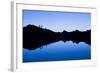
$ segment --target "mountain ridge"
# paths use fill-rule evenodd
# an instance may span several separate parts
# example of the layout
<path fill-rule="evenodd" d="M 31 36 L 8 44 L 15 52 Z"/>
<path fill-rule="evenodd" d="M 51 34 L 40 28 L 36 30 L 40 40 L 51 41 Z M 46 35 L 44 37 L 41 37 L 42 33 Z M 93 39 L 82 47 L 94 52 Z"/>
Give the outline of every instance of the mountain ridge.
<path fill-rule="evenodd" d="M 27 48 L 31 49 L 34 48 L 34 49 L 40 46 L 46 45 L 52 43 L 53 42 L 60 41 L 61 40 L 65 42 L 69 40 L 73 40 L 72 41 L 77 43 L 81 41 L 85 42 L 90 45 L 91 43 L 91 30 L 83 31 L 85 32 L 79 31 L 77 30 L 72 32 L 68 32 L 64 30 L 63 32 L 55 32 L 49 29 L 44 28 L 33 25 L 29 25 L 31 24 L 28 25 L 24 27 L 23 28 L 23 48 Z"/>

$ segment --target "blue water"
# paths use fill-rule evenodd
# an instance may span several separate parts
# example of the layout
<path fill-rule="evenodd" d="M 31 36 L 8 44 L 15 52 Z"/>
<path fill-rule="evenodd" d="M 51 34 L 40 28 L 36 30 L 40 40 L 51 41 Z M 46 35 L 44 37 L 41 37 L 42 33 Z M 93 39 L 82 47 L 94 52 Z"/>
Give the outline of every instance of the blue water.
<path fill-rule="evenodd" d="M 41 47 L 34 50 L 23 49 L 23 62 L 34 62 L 49 61 L 60 61 L 67 60 L 65 61 L 70 60 L 80 60 L 91 59 L 91 46 L 83 42 L 77 43 L 79 44 L 74 43 L 71 41 L 66 42 L 60 41 L 58 42 L 57 42 L 50 44 L 46 46 Z"/>

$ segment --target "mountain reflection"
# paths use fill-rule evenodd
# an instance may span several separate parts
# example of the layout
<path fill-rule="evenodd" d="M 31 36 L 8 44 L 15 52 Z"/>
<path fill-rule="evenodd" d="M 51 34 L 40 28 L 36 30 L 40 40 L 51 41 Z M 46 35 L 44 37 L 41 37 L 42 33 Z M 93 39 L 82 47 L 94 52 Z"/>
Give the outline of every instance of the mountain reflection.
<path fill-rule="evenodd" d="M 61 40 L 51 40 L 53 41 L 49 41 L 41 42 L 43 41 L 35 43 L 35 42 L 34 40 L 33 45 L 28 46 L 30 47 L 24 48 L 30 50 L 34 50 L 38 48 L 41 48 L 42 50 L 43 46 L 47 46 L 53 43 L 61 41 Z M 66 41 L 62 40 L 65 44 L 67 41 L 73 41 L 72 42 L 77 44 L 81 42 L 83 42 L 89 45 L 90 45 L 90 43 L 86 41 L 82 41 L 78 40 L 80 41 L 70 40 L 66 40 Z"/>
<path fill-rule="evenodd" d="M 29 50 L 34 50 L 38 48 L 42 48 L 42 47 L 56 42 L 61 41 L 66 42 L 67 41 L 71 41 L 76 43 L 77 44 L 80 42 L 84 42 L 89 45 L 91 45 L 91 30 L 89 30 L 82 32 L 77 30 L 72 32 L 62 31 L 64 32 L 55 32 L 45 28 L 46 29 L 39 27 L 38 27 L 34 25 L 29 25 L 25 27 L 23 27 L 23 48 L 25 48 Z"/>

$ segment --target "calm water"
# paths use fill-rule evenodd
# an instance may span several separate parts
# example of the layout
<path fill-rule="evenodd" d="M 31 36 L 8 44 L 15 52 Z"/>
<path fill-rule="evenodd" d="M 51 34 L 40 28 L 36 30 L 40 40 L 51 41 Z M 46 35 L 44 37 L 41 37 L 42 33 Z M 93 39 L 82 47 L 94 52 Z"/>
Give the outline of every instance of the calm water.
<path fill-rule="evenodd" d="M 68 60 L 80 60 L 83 59 L 81 60 L 86 59 L 90 59 L 91 57 L 91 49 L 90 45 L 87 44 L 83 42 L 77 43 L 79 44 L 74 43 L 71 41 L 66 42 L 60 41 L 58 42 L 57 42 L 50 44 L 46 46 L 41 47 L 34 50 L 23 49 L 23 62 L 32 62 L 47 61 L 53 61 Z"/>

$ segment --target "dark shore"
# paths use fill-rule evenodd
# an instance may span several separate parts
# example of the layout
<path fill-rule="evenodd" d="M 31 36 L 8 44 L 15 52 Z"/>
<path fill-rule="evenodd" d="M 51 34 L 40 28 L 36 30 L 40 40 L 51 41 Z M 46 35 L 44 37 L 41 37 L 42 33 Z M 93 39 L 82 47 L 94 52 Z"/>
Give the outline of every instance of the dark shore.
<path fill-rule="evenodd" d="M 91 45 L 91 30 L 84 31 L 80 31 L 76 30 L 77 31 L 68 32 L 64 30 L 63 32 L 55 32 L 49 29 L 44 28 L 33 25 L 28 25 L 24 27 L 23 28 L 23 48 L 30 49 L 28 50 L 33 50 L 37 48 L 41 47 L 45 45 L 48 45 L 54 42 L 61 41 L 65 42 L 68 41 L 72 41 L 76 43 L 82 42 L 86 42 L 84 43 Z"/>

